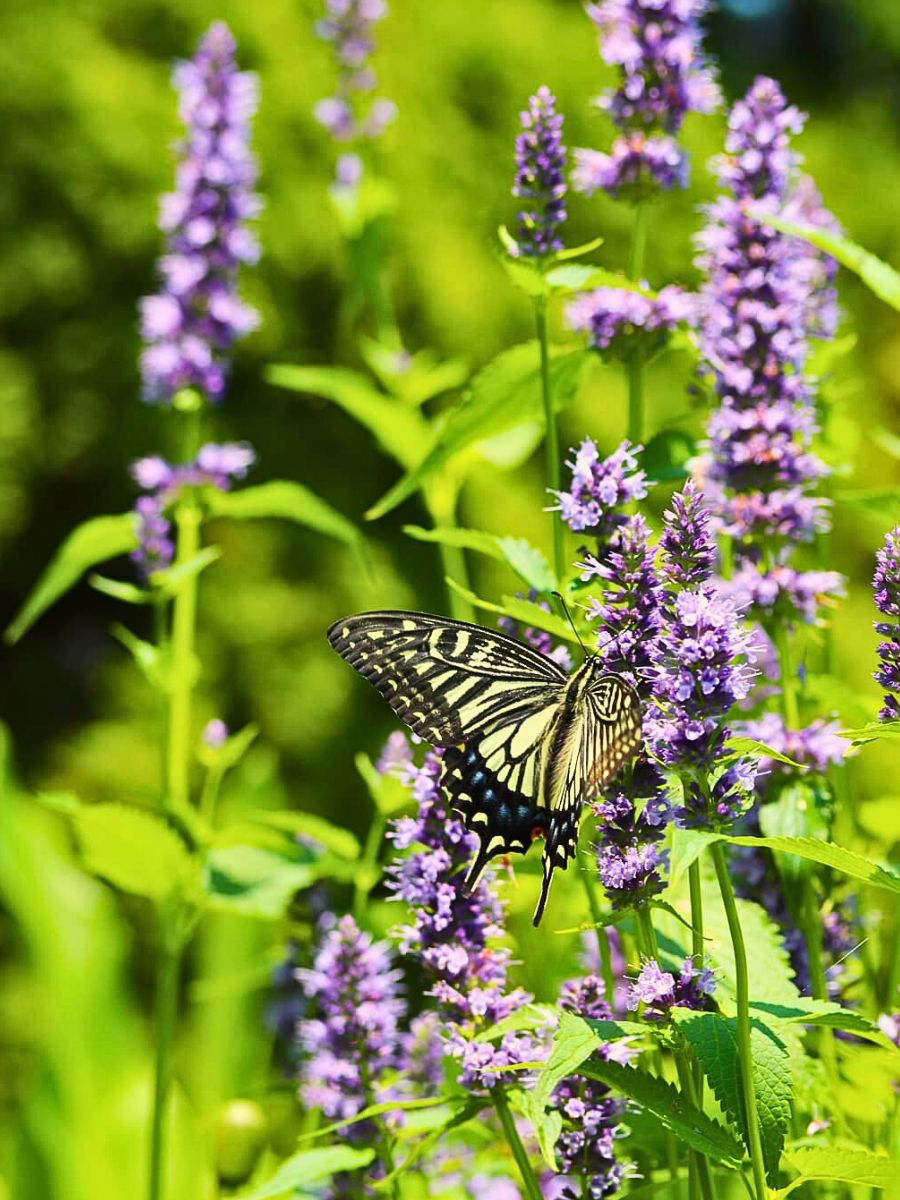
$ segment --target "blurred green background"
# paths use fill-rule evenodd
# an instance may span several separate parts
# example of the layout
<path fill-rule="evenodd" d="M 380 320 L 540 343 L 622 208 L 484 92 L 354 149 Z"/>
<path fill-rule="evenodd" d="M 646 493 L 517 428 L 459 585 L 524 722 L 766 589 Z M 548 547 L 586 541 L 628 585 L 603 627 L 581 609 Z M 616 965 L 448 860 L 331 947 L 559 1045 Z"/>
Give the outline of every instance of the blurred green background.
<path fill-rule="evenodd" d="M 69 528 L 93 514 L 124 511 L 134 500 L 127 463 L 162 446 L 164 416 L 138 403 L 136 303 L 154 284 L 156 197 L 171 185 L 176 122 L 170 61 L 190 54 L 210 21 L 224 17 L 238 40 L 240 63 L 260 74 L 263 101 L 254 134 L 266 207 L 260 224 L 263 258 L 242 289 L 263 314 L 261 330 L 239 346 L 228 400 L 214 419 L 217 438 L 249 438 L 260 458 L 252 479 L 298 478 L 355 520 L 395 480 L 397 468 L 348 417 L 328 405 L 265 384 L 263 368 L 277 361 L 360 364 L 338 321 L 349 261 L 327 194 L 335 152 L 310 111 L 333 84 L 330 50 L 311 33 L 320 4 L 297 0 L 221 3 L 32 0 L 0 7 L 0 323 L 0 609 L 4 626 Z M 380 148 L 380 170 L 397 191 L 387 272 L 406 346 L 479 365 L 531 333 L 531 311 L 496 262 L 495 230 L 516 213 L 510 190 L 518 109 L 539 84 L 557 92 L 569 144 L 607 147 L 611 128 L 587 103 L 610 79 L 597 54 L 592 28 L 576 0 L 395 0 L 377 35 L 380 90 L 400 109 Z M 367 581 L 346 549 L 291 527 L 258 523 L 214 530 L 226 553 L 201 586 L 202 716 L 260 725 L 260 745 L 233 791 L 323 813 L 362 832 L 370 804 L 351 763 L 355 750 L 375 752 L 391 725 L 389 713 L 328 650 L 322 632 L 341 613 L 376 604 L 440 609 L 446 605 L 436 555 L 402 535 L 401 524 L 425 519 L 416 500 L 367 530 L 378 571 Z M 811 120 L 798 143 L 826 201 L 851 236 L 885 259 L 900 264 L 900 21 L 894 0 L 727 0 L 709 20 L 708 50 L 720 61 L 725 94 L 733 100 L 760 71 L 774 75 Z M 112 1022 L 94 994 L 78 997 L 83 972 L 114 972 L 102 1003 L 116 1008 L 116 987 L 144 1001 L 147 965 L 126 943 L 126 927 L 149 939 L 137 907 L 123 927 L 104 892 L 70 869 L 66 836 L 56 819 L 17 809 L 0 841 L 0 876 L 7 915 L 0 922 L 1 1115 L 15 1113 L 55 1053 L 87 1098 L 110 1082 L 93 1052 L 78 1057 L 79 1024 L 90 1019 L 123 1043 L 141 1039 L 131 1016 Z M 83 798 L 149 802 L 158 788 L 157 714 L 150 691 L 107 630 L 122 609 L 82 584 L 3 657 L 2 709 L 18 779 L 29 788 L 71 789 Z M 859 339 L 828 373 L 835 489 L 894 485 L 899 472 L 881 431 L 896 431 L 900 384 L 900 326 L 895 315 L 849 275 L 841 274 L 842 331 Z M 836 675 L 846 723 L 859 724 L 876 712 L 869 580 L 884 522 L 837 503 L 832 564 L 850 577 L 849 598 L 835 614 Z M 683 137 L 693 156 L 692 187 L 653 209 L 648 250 L 648 280 L 695 285 L 691 238 L 713 186 L 704 164 L 722 145 L 723 117 L 689 121 Z M 465 486 L 460 522 L 527 536 L 546 545 L 541 456 L 510 476 L 485 464 Z M 624 429 L 624 389 L 619 371 L 602 367 L 562 422 L 564 445 L 590 433 L 609 451 Z M 568 241 L 606 238 L 597 261 L 622 268 L 631 214 L 608 199 L 571 198 Z M 675 421 L 696 434 L 702 417 L 690 399 L 691 363 L 673 353 L 650 372 L 650 430 Z M 75 1182 L 63 1191 L 42 1157 L 42 1140 L 57 1135 L 31 1117 L 30 1133 L 0 1133 L 0 1161 L 38 1172 L 34 1195 L 81 1196 Z M 210 1096 L 227 1096 L 241 1070 L 211 1065 L 230 1027 L 222 1014 L 206 1031 Z M 880 794 L 884 761 L 875 751 L 856 772 L 862 794 Z M 473 562 L 475 589 L 489 595 L 513 580 Z M 57 1028 L 59 1045 L 36 1048 L 35 1026 Z M 121 1102 L 139 1123 L 142 1098 L 125 1090 Z M 251 1034 L 229 1056 L 255 1062 Z M 109 1139 L 97 1153 L 117 1161 Z"/>

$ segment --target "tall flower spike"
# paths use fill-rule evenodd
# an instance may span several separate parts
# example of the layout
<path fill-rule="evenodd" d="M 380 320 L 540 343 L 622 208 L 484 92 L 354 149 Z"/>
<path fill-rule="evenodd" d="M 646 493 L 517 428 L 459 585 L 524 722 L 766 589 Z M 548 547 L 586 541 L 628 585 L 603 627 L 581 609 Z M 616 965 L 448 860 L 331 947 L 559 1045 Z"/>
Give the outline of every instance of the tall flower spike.
<path fill-rule="evenodd" d="M 594 150 L 577 150 L 573 184 L 576 190 L 591 193 L 599 189 L 638 200 L 658 190 L 687 184 L 687 160 L 675 139 L 688 112 L 712 113 L 720 104 L 720 94 L 713 68 L 702 58 L 699 22 L 709 6 L 705 0 L 603 0 L 586 8 L 598 29 L 601 55 L 606 63 L 619 69 L 621 76 L 619 87 L 598 97 L 597 106 L 609 112 L 620 133 L 608 155 Z"/>
<path fill-rule="evenodd" d="M 885 639 L 878 646 L 879 666 L 873 677 L 885 689 L 884 704 L 878 715 L 882 721 L 900 719 L 900 524 L 885 535 L 884 543 L 876 556 L 876 568 L 873 580 L 875 606 L 883 614 L 891 620 L 874 622 L 875 631 Z"/>
<path fill-rule="evenodd" d="M 381 97 L 371 97 L 377 82 L 370 60 L 375 48 L 374 27 L 387 13 L 386 0 L 325 0 L 325 15 L 315 25 L 317 35 L 332 46 L 338 72 L 337 86 L 334 94 L 318 102 L 314 110 L 315 117 L 336 141 L 345 147 L 336 164 L 336 183 L 351 187 L 361 181 L 363 165 L 359 150 L 362 143 L 378 139 L 396 116 L 396 106 L 391 100 Z"/>
<path fill-rule="evenodd" d="M 300 1066 L 301 1096 L 306 1105 L 317 1108 L 329 1119 L 348 1119 L 373 1102 L 380 1074 L 396 1065 L 399 1043 L 398 1024 L 406 1008 L 399 995 L 400 972 L 393 967 L 388 944 L 374 942 L 369 934 L 361 932 L 349 914 L 334 924 L 327 923 L 312 967 L 296 971 L 304 994 L 314 1013 L 298 1024 L 298 1039 L 303 1058 Z"/>
<path fill-rule="evenodd" d="M 180 97 L 179 111 L 187 132 L 180 146 L 175 191 L 161 198 L 159 224 L 166 237 L 166 251 L 159 260 L 160 292 L 141 300 L 141 330 L 146 345 L 141 358 L 144 400 L 169 405 L 182 389 L 193 389 L 209 402 L 218 402 L 224 394 L 233 342 L 256 327 L 259 315 L 237 297 L 237 280 L 240 264 L 256 262 L 259 248 L 246 223 L 260 211 L 260 200 L 253 190 L 258 170 L 249 149 L 250 121 L 257 108 L 257 77 L 236 69 L 234 40 L 225 23 L 215 22 L 203 38 L 193 60 L 177 64 L 173 78 Z"/>
<path fill-rule="evenodd" d="M 516 174 L 512 193 L 525 203 L 518 216 L 514 254 L 523 257 L 543 257 L 562 249 L 563 244 L 558 232 L 567 215 L 564 200 L 567 188 L 565 179 L 566 151 L 562 138 L 563 116 L 557 113 L 555 96 L 543 85 L 530 99 L 528 109 L 520 114 L 522 130 L 516 141 Z"/>

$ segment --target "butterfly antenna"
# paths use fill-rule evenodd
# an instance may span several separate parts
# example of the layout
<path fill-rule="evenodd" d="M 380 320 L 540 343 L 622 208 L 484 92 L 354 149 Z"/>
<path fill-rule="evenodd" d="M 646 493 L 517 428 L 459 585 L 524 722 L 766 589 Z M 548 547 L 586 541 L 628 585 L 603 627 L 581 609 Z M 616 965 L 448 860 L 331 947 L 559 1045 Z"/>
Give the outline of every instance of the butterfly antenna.
<path fill-rule="evenodd" d="M 565 615 L 585 655 L 588 656 L 588 651 L 577 629 L 566 601 L 562 594 L 558 590 L 550 593 L 559 600 Z"/>

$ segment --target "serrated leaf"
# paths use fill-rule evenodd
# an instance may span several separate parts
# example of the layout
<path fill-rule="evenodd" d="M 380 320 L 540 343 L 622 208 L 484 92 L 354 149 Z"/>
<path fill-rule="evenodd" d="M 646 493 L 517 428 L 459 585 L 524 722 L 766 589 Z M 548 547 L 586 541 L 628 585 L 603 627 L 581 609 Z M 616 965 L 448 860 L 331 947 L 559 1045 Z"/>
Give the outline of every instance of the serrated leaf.
<path fill-rule="evenodd" d="M 238 1200 L 267 1200 L 289 1193 L 296 1196 L 308 1196 L 318 1194 L 318 1187 L 338 1173 L 360 1170 L 373 1161 L 376 1153 L 370 1149 L 358 1149 L 347 1146 L 337 1145 L 328 1147 L 301 1151 L 284 1161 L 272 1177 L 265 1183 L 249 1192 L 242 1193 Z"/>
<path fill-rule="evenodd" d="M 738 899 L 737 904 L 748 960 L 753 966 L 750 981 L 751 999 L 778 1003 L 793 1003 L 799 995 L 790 961 L 778 929 L 761 906 L 748 900 Z M 704 927 L 707 954 L 717 973 L 716 999 L 724 1009 L 727 1005 L 726 995 L 733 998 L 736 993 L 736 978 L 733 948 L 727 919 L 717 886 L 703 882 Z"/>
<path fill-rule="evenodd" d="M 526 257 L 505 255 L 500 257 L 501 264 L 508 277 L 518 289 L 528 296 L 535 298 L 546 296 L 550 290 L 542 271 L 533 261 Z"/>
<path fill-rule="evenodd" d="M 786 1159 L 800 1174 L 785 1187 L 774 1193 L 773 1200 L 780 1200 L 807 1182 L 817 1180 L 832 1180 L 882 1189 L 893 1189 L 900 1179 L 900 1169 L 897 1162 L 887 1157 L 864 1152 L 827 1147 L 801 1147 L 786 1153 Z"/>
<path fill-rule="evenodd" d="M 737 836 L 724 839 L 732 844 L 764 847 L 786 854 L 793 854 L 839 871 L 848 877 L 858 879 L 900 896 L 900 876 L 891 873 L 861 855 L 832 843 L 810 838 Z"/>
<path fill-rule="evenodd" d="M 892 719 L 893 720 L 872 722 L 860 729 L 841 731 L 839 735 L 849 740 L 855 744 L 860 744 L 875 740 L 892 740 L 900 737 L 900 720 Z"/>
<path fill-rule="evenodd" d="M 8 643 L 15 644 L 45 611 L 77 583 L 84 573 L 101 562 L 134 550 L 138 545 L 134 513 L 129 512 L 112 516 L 101 516 L 90 519 L 74 529 L 62 544 L 3 635 Z"/>
<path fill-rule="evenodd" d="M 706 848 L 717 840 L 717 835 L 702 830 L 684 829 L 672 823 L 670 827 L 669 874 L 669 890 L 677 891 L 691 864 L 700 858 Z"/>
<path fill-rule="evenodd" d="M 605 1042 L 636 1036 L 647 1036 L 647 1027 L 638 1023 L 608 1020 L 591 1020 L 563 1011 L 560 1015 L 550 1054 L 539 1075 L 533 1090 L 538 1103 L 547 1104 L 557 1084 L 569 1075 L 576 1073 L 581 1064 Z"/>
<path fill-rule="evenodd" d="M 367 513 L 369 520 L 381 517 L 417 491 L 424 481 L 453 457 L 477 442 L 523 422 L 543 420 L 540 357 L 538 341 L 532 341 L 504 351 L 474 376 L 460 403 L 450 414 L 440 430 L 434 443 L 418 464 L 404 475 Z M 551 349 L 549 368 L 554 408 L 559 411 L 569 403 L 577 390 L 582 373 L 590 359 L 588 350 Z"/>
<path fill-rule="evenodd" d="M 788 1050 L 775 1031 L 757 1019 L 751 1022 L 752 1068 L 764 1161 L 770 1182 L 776 1179 L 783 1144 L 790 1121 L 792 1092 Z M 745 1144 L 749 1147 L 741 1081 L 740 1061 L 738 1051 L 736 1020 L 713 1013 L 698 1013 L 682 1010 L 676 1014 L 676 1025 L 692 1047 L 723 1111 L 734 1127 L 742 1131 Z"/>
<path fill-rule="evenodd" d="M 750 1008 L 770 1022 L 775 1021 L 833 1028 L 852 1033 L 876 1044 L 896 1055 L 900 1055 L 900 1049 L 873 1023 L 857 1011 L 845 1008 L 838 1004 L 808 997 L 801 997 L 794 1002 L 781 1004 L 762 1001 L 751 1001 Z"/>
<path fill-rule="evenodd" d="M 558 1166 L 555 1155 L 555 1146 L 562 1129 L 562 1116 L 555 1107 L 548 1108 L 538 1100 L 534 1092 L 521 1091 L 515 1094 L 516 1105 L 529 1123 L 536 1137 L 543 1161 L 551 1171 L 558 1172 Z"/>
<path fill-rule="evenodd" d="M 358 840 L 350 831 L 334 825 L 318 815 L 294 811 L 260 811 L 252 814 L 253 818 L 261 823 L 289 833 L 295 836 L 305 836 L 321 844 L 324 848 L 349 861 L 356 861 L 360 856 L 361 848 Z"/>
<path fill-rule="evenodd" d="M 241 520 L 267 518 L 286 519 L 351 545 L 359 545 L 361 538 L 360 532 L 348 519 L 303 485 L 290 480 L 276 480 L 231 492 L 222 492 L 210 488 L 208 495 L 208 506 L 211 515 Z"/>
<path fill-rule="evenodd" d="M 827 837 L 828 825 L 825 815 L 818 801 L 816 789 L 806 782 L 792 782 L 781 788 L 776 799 L 761 806 L 759 814 L 760 830 L 764 837 L 795 837 L 816 838 Z M 797 881 L 808 875 L 812 868 L 809 860 L 776 852 L 774 856 L 781 878 L 786 881 Z"/>
<path fill-rule="evenodd" d="M 556 1011 L 552 1006 L 530 1003 L 521 1005 L 501 1020 L 494 1023 L 476 1035 L 474 1041 L 496 1041 L 511 1032 L 533 1031 L 552 1024 L 556 1017 Z"/>
<path fill-rule="evenodd" d="M 798 237 L 814 245 L 834 258 L 857 275 L 873 293 L 892 307 L 900 312 L 900 274 L 891 266 L 849 239 L 831 232 L 796 223 L 774 216 L 755 213 L 756 218 L 785 234 Z"/>
<path fill-rule="evenodd" d="M 120 890 L 150 899 L 158 903 L 190 888 L 199 877 L 199 866 L 177 834 L 160 818 L 145 810 L 114 803 L 79 805 L 72 815 L 82 860 L 87 870 L 99 876 Z"/>
<path fill-rule="evenodd" d="M 261 919 L 277 919 L 282 915 L 295 893 L 308 887 L 319 877 L 313 864 L 296 862 L 270 850 L 250 845 L 234 845 L 213 848 L 206 857 L 205 888 L 211 908 Z"/>
<path fill-rule="evenodd" d="M 428 422 L 420 412 L 392 399 L 373 386 L 365 376 L 345 368 L 280 364 L 271 366 L 265 372 L 265 378 L 273 384 L 292 390 L 323 397 L 334 402 L 367 429 L 375 438 L 378 444 L 406 470 L 421 459 L 432 439 Z"/>
<path fill-rule="evenodd" d="M 705 1155 L 711 1160 L 732 1167 L 738 1166 L 743 1158 L 742 1146 L 731 1131 L 688 1102 L 682 1093 L 671 1084 L 657 1076 L 648 1074 L 639 1068 L 591 1059 L 580 1065 L 578 1073 L 588 1078 L 596 1079 L 640 1105 L 658 1119 L 660 1123 L 693 1149 Z"/>

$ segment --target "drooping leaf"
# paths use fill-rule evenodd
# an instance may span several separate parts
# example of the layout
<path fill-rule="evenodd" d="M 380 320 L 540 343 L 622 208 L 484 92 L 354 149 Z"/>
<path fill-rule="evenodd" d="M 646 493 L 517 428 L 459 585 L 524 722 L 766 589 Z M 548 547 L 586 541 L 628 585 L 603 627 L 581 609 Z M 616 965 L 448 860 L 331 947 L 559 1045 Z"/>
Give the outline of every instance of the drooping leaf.
<path fill-rule="evenodd" d="M 848 876 L 900 895 L 900 876 L 894 874 L 853 851 L 848 850 L 833 843 L 811 838 L 735 836 L 724 839 L 733 844 L 740 845 L 766 847 L 772 850 L 805 858 L 836 870 Z"/>
<path fill-rule="evenodd" d="M 798 237 L 816 246 L 853 272 L 866 284 L 873 293 L 900 312 L 900 274 L 892 267 L 849 239 L 828 231 L 800 224 L 766 214 L 758 219 L 786 234 Z"/>
<path fill-rule="evenodd" d="M 448 545 L 476 551 L 510 566 L 520 577 L 527 586 L 542 592 L 555 590 L 558 585 L 554 574 L 543 552 L 533 546 L 524 538 L 502 537 L 479 530 L 454 527 L 440 527 L 429 529 L 407 524 L 403 528 L 405 533 L 419 541 Z"/>
<path fill-rule="evenodd" d="M 348 519 L 303 485 L 290 480 L 275 480 L 267 483 L 230 492 L 221 492 L 216 489 L 209 489 L 208 502 L 211 515 L 240 519 L 280 518 L 288 520 L 351 545 L 359 545 L 361 538 L 360 532 Z"/>
<path fill-rule="evenodd" d="M 277 919 L 282 915 L 295 893 L 310 886 L 319 876 L 313 864 L 294 861 L 271 850 L 251 845 L 219 846 L 211 850 L 206 860 L 205 887 L 210 908 L 262 919 Z"/>
<path fill-rule="evenodd" d="M 900 1055 L 900 1049 L 873 1023 L 857 1011 L 845 1008 L 839 1004 L 803 996 L 790 1003 L 776 1003 L 765 1001 L 751 1001 L 750 1008 L 771 1025 L 775 1022 L 782 1022 L 838 1029 L 852 1033 L 876 1044 L 896 1055 Z"/>
<path fill-rule="evenodd" d="M 736 757 L 748 756 L 755 758 L 769 758 L 804 771 L 808 769 L 808 765 L 800 763 L 758 740 L 740 736 L 733 736 L 728 738 L 725 744 L 725 752 Z"/>
<path fill-rule="evenodd" d="M 532 602 L 519 597 L 502 596 L 500 605 L 483 599 L 470 590 L 463 587 L 451 579 L 447 579 L 448 585 L 477 608 L 508 617 L 515 621 L 530 627 L 538 628 L 550 633 L 558 640 L 578 645 L 578 639 L 569 626 L 559 618 Z"/>
<path fill-rule="evenodd" d="M 764 1160 L 770 1182 L 775 1182 L 785 1136 L 790 1123 L 792 1094 L 788 1050 L 775 1031 L 758 1019 L 751 1023 L 751 1045 L 754 1087 Z M 736 1020 L 713 1013 L 701 1013 L 682 1010 L 676 1014 L 676 1025 L 692 1047 L 723 1111 L 735 1128 L 740 1130 L 749 1150 L 737 1039 Z"/>
<path fill-rule="evenodd" d="M 457 408 L 453 410 L 439 431 L 435 442 L 417 465 L 406 473 L 366 514 L 370 520 L 386 514 L 415 492 L 431 475 L 453 457 L 477 442 L 525 421 L 543 419 L 539 346 L 535 340 L 504 351 L 475 376 Z M 558 411 L 569 403 L 577 390 L 582 374 L 591 357 L 588 351 L 556 348 L 552 354 L 549 369 L 554 408 Z"/>
<path fill-rule="evenodd" d="M 642 295 L 653 296 L 652 291 L 629 279 L 623 274 L 588 264 L 576 264 L 572 263 L 551 268 L 545 276 L 546 282 L 552 289 L 565 292 L 582 291 L 596 288 L 605 287 L 636 292 Z"/>
<path fill-rule="evenodd" d="M 5 640 L 12 644 L 16 643 L 44 612 L 77 583 L 85 572 L 102 562 L 135 549 L 138 545 L 134 513 L 129 512 L 112 516 L 101 516 L 93 518 L 76 527 L 67 537 L 43 573 L 4 634 Z"/>
<path fill-rule="evenodd" d="M 875 740 L 893 740 L 900 737 L 900 720 L 892 719 L 892 720 L 872 722 L 860 729 L 841 731 L 840 736 L 848 739 L 855 745 Z"/>
<path fill-rule="evenodd" d="M 85 868 L 122 891 L 161 902 L 176 894 L 192 891 L 199 880 L 200 867 L 177 834 L 160 818 L 145 810 L 114 803 L 79 805 L 73 816 L 77 840 Z"/>
<path fill-rule="evenodd" d="M 264 374 L 269 382 L 287 389 L 324 397 L 334 402 L 372 433 L 379 445 L 405 469 L 410 469 L 422 458 L 432 438 L 428 422 L 420 412 L 394 400 L 376 388 L 365 376 L 345 368 L 281 364 L 270 366 Z"/>
<path fill-rule="evenodd" d="M 639 1068 L 592 1058 L 580 1065 L 578 1073 L 586 1077 L 599 1080 L 614 1090 L 635 1101 L 686 1144 L 716 1162 L 736 1168 L 744 1156 L 741 1145 L 731 1131 L 688 1102 L 682 1093 L 671 1084 L 657 1076 L 648 1074 Z"/>
<path fill-rule="evenodd" d="M 833 1147 L 799 1147 L 786 1152 L 785 1158 L 800 1174 L 785 1187 L 774 1193 L 773 1200 L 780 1200 L 807 1182 L 818 1180 L 831 1180 L 886 1190 L 895 1188 L 900 1182 L 900 1164 L 888 1157 L 857 1150 L 850 1150 Z"/>
<path fill-rule="evenodd" d="M 238 1200 L 266 1200 L 284 1195 L 301 1196 L 314 1196 L 326 1182 L 336 1174 L 359 1170 L 370 1164 L 376 1155 L 373 1149 L 359 1149 L 343 1145 L 333 1146 L 301 1151 L 284 1161 L 275 1173 L 267 1182 L 240 1196 Z"/>

